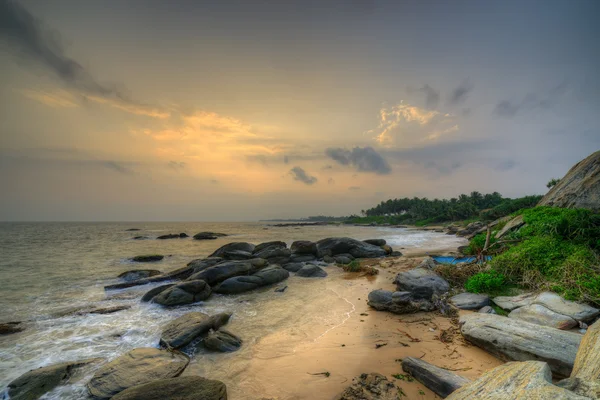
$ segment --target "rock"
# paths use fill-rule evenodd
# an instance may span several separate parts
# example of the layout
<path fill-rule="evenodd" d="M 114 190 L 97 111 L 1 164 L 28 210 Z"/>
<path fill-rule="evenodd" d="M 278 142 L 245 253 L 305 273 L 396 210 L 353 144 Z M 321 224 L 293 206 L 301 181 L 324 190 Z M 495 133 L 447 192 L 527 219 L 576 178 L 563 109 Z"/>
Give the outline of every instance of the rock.
<path fill-rule="evenodd" d="M 592 154 L 572 167 L 568 172 L 540 201 L 537 205 L 542 205 L 567 208 L 585 208 L 596 211 L 600 211 L 600 150 Z"/>
<path fill-rule="evenodd" d="M 275 288 L 275 292 L 284 293 L 288 286 L 287 285 L 276 289 Z"/>
<path fill-rule="evenodd" d="M 174 306 L 190 304 L 207 299 L 211 293 L 211 288 L 204 280 L 192 280 L 177 284 L 162 291 L 153 298 L 152 297 L 152 302 L 165 306 Z"/>
<path fill-rule="evenodd" d="M 376 246 L 380 247 L 385 245 L 388 243 L 383 239 L 366 239 L 368 240 L 363 240 L 363 242 Z"/>
<path fill-rule="evenodd" d="M 391 257 L 397 257 L 404 256 L 402 255 L 404 254 L 399 251 L 393 251 L 388 255 Z"/>
<path fill-rule="evenodd" d="M 136 256 L 131 259 L 131 261 L 136 262 L 153 262 L 160 261 L 165 257 L 162 255 L 139 255 L 141 256 Z"/>
<path fill-rule="evenodd" d="M 336 263 L 345 265 L 350 264 L 353 260 L 354 259 L 343 255 L 339 255 L 334 258 Z"/>
<path fill-rule="evenodd" d="M 299 271 L 303 266 L 304 268 L 305 263 L 301 263 L 297 262 L 298 263 L 290 263 L 283 265 L 283 268 L 290 272 L 295 272 Z"/>
<path fill-rule="evenodd" d="M 470 237 L 474 236 L 479 230 L 487 228 L 486 227 L 486 226 L 483 222 L 479 221 L 474 222 L 470 223 L 463 229 L 459 230 L 455 234 L 459 236 Z"/>
<path fill-rule="evenodd" d="M 519 400 L 523 399 L 536 400 L 580 400 L 589 399 L 575 394 L 552 384 L 552 375 L 547 363 L 536 361 L 527 361 L 525 362 L 513 362 L 502 365 L 484 373 L 480 378 L 458 389 L 449 396 L 446 400 L 469 400 L 473 399 L 484 400 Z"/>
<path fill-rule="evenodd" d="M 568 389 L 580 395 L 595 399 L 600 398 L 600 321 L 596 321 L 593 325 L 589 327 L 580 344 L 572 372 L 570 377 L 558 383 L 558 386 Z"/>
<path fill-rule="evenodd" d="M 189 358 L 182 353 L 178 353 L 152 348 L 137 348 L 119 357 L 98 369 L 87 385 L 88 391 L 96 399 L 109 399 L 126 389 L 131 387 L 148 383 L 156 380 L 176 377 L 180 375 L 189 363 Z"/>
<path fill-rule="evenodd" d="M 223 258 L 224 258 L 228 260 L 248 260 L 252 258 L 254 258 L 253 254 L 249 252 L 240 250 L 234 250 L 230 251 L 225 251 L 223 254 Z"/>
<path fill-rule="evenodd" d="M 506 360 L 526 361 L 531 360 L 539 360 L 547 362 L 554 373 L 559 376 L 569 376 L 574 363 L 576 354 L 582 337 L 576 333 L 564 331 L 519 320 L 512 319 L 492 314 L 473 313 L 460 318 L 461 332 L 467 340 L 500 358 Z"/>
<path fill-rule="evenodd" d="M 253 254 L 260 252 L 265 249 L 273 247 L 274 248 L 287 248 L 287 244 L 285 242 L 281 241 L 272 241 L 268 242 L 265 242 L 255 246 L 255 248 L 253 252 Z"/>
<path fill-rule="evenodd" d="M 430 301 L 422 299 L 413 299 L 411 292 L 393 292 L 379 289 L 369 292 L 367 304 L 373 308 L 380 311 L 389 311 L 398 314 L 404 314 L 425 311 L 431 311 L 435 309 L 434 304 Z"/>
<path fill-rule="evenodd" d="M 288 259 L 292 254 L 291 250 L 285 247 L 275 246 L 271 246 L 262 249 L 253 253 L 253 257 L 255 257 L 270 260 L 274 258 L 283 258 Z"/>
<path fill-rule="evenodd" d="M 434 295 L 441 295 L 449 291 L 450 287 L 447 281 L 428 268 L 419 267 L 411 270 L 399 273 L 395 278 L 394 282 L 397 286 L 398 291 L 410 291 L 414 299 L 430 299 Z"/>
<path fill-rule="evenodd" d="M 511 318 L 525 321 L 540 325 L 552 327 L 557 329 L 568 330 L 578 325 L 577 321 L 576 321 L 570 317 L 556 313 L 541 305 L 537 304 L 531 304 L 531 305 L 518 308 L 512 311 L 507 316 Z"/>
<path fill-rule="evenodd" d="M 464 292 L 466 293 L 461 293 L 450 298 L 449 302 L 455 306 L 460 309 L 467 310 L 475 310 L 490 305 L 490 300 L 488 295 L 470 293 Z"/>
<path fill-rule="evenodd" d="M 485 306 L 478 310 L 478 313 L 493 314 L 497 314 L 495 310 L 490 306 Z"/>
<path fill-rule="evenodd" d="M 536 296 L 534 293 L 526 293 L 516 296 L 500 296 L 493 299 L 492 300 L 495 304 L 504 310 L 511 311 L 517 308 L 525 306 L 532 304 L 532 303 Z"/>
<path fill-rule="evenodd" d="M 12 334 L 16 333 L 21 332 L 25 329 L 21 326 L 21 322 L 9 322 L 7 323 L 1 323 L 0 326 L 0 335 L 5 335 Z"/>
<path fill-rule="evenodd" d="M 174 284 L 168 284 L 166 285 L 159 286 L 157 287 L 152 289 L 144 294 L 141 299 L 142 302 L 148 302 L 152 300 L 155 296 L 169 288 L 174 286 Z"/>
<path fill-rule="evenodd" d="M 307 262 L 313 261 L 317 259 L 315 255 L 309 254 L 296 253 L 292 253 L 290 257 L 288 262 L 292 263 Z"/>
<path fill-rule="evenodd" d="M 214 240 L 220 237 L 224 237 L 229 235 L 223 233 L 209 232 L 199 232 L 193 236 L 193 239 L 198 240 Z"/>
<path fill-rule="evenodd" d="M 437 264 L 437 263 L 432 257 L 428 256 L 426 257 L 425 257 L 417 267 L 421 267 L 431 269 L 429 270 L 433 270 L 436 268 Z"/>
<path fill-rule="evenodd" d="M 222 313 L 210 316 L 200 312 L 191 312 L 181 316 L 170 322 L 165 326 L 161 334 L 160 345 L 169 348 L 181 348 L 187 345 L 197 338 L 208 333 L 211 330 L 217 330 L 228 322 L 231 316 L 229 313 Z"/>
<path fill-rule="evenodd" d="M 226 386 L 223 382 L 216 380 L 211 380 L 196 376 L 187 376 L 174 378 L 157 380 L 149 383 L 132 387 L 121 392 L 112 398 L 112 400 L 212 400 L 227 400 Z"/>
<path fill-rule="evenodd" d="M 211 254 L 209 257 L 223 257 L 225 252 L 238 250 L 247 252 L 252 253 L 255 247 L 253 244 L 245 242 L 231 242 L 221 247 Z"/>
<path fill-rule="evenodd" d="M 147 269 L 139 269 L 137 270 L 131 270 L 121 273 L 118 277 L 128 282 L 153 276 L 160 275 L 162 271 Z"/>
<path fill-rule="evenodd" d="M 341 238 L 331 238 L 323 239 L 317 242 L 317 246 L 319 258 L 326 256 L 324 255 L 335 256 L 344 253 L 348 253 L 357 258 L 371 258 L 384 257 L 386 254 L 385 250 L 377 246 L 353 239 L 345 237 Z"/>
<path fill-rule="evenodd" d="M 385 254 L 390 255 L 394 252 L 393 251 L 392 247 L 386 244 L 387 245 L 379 246 L 387 253 Z"/>
<path fill-rule="evenodd" d="M 313 242 L 309 241 L 302 240 L 300 241 L 294 241 L 290 247 L 292 253 L 297 254 L 309 254 L 317 256 L 318 253 L 317 244 Z"/>
<path fill-rule="evenodd" d="M 555 312 L 556 313 L 568 316 L 578 321 L 589 321 L 600 314 L 600 310 L 587 305 L 565 300 L 557 294 L 550 292 L 543 292 L 536 296 L 533 302 L 533 304 L 541 305 Z"/>
<path fill-rule="evenodd" d="M 217 331 L 210 332 L 203 342 L 205 347 L 210 350 L 222 352 L 232 352 L 237 350 L 241 347 L 242 343 L 241 339 L 235 335 L 225 330 L 221 329 Z"/>
<path fill-rule="evenodd" d="M 236 294 L 256 289 L 260 287 L 277 283 L 289 278 L 289 272 L 281 267 L 276 265 L 265 268 L 249 276 L 238 276 L 227 279 L 214 289 L 216 293 L 225 294 Z"/>
<path fill-rule="evenodd" d="M 196 273 L 225 261 L 222 257 L 214 257 L 210 258 L 200 259 L 191 260 L 186 266 L 191 268 L 193 272 L 192 273 Z"/>
<path fill-rule="evenodd" d="M 96 314 L 110 314 L 129 309 L 132 307 L 129 305 L 119 305 L 121 306 L 116 306 L 100 308 L 95 308 L 88 310 L 84 310 L 77 312 L 77 315 Z"/>
<path fill-rule="evenodd" d="M 399 399 L 398 389 L 395 384 L 391 382 L 383 375 L 377 373 L 363 374 L 358 377 L 353 379 L 353 384 L 344 391 L 339 398 L 339 400 L 395 400 Z"/>
<path fill-rule="evenodd" d="M 334 263 L 336 262 L 334 257 L 329 256 L 327 255 L 323 257 L 323 261 L 329 264 Z"/>
<path fill-rule="evenodd" d="M 132 238 L 135 240 L 142 240 L 149 239 L 149 237 L 147 236 L 140 235 L 142 236 L 136 236 Z"/>
<path fill-rule="evenodd" d="M 7 391 L 11 400 L 30 400 L 37 399 L 46 393 L 52 390 L 56 387 L 67 382 L 71 376 L 81 368 L 92 363 L 101 361 L 101 359 L 90 359 L 86 360 L 58 363 L 32 370 L 22 375 L 8 384 Z"/>
<path fill-rule="evenodd" d="M 158 236 L 157 239 L 162 240 L 168 239 L 185 238 L 189 236 L 185 233 L 181 233 L 179 234 L 169 234 Z"/>
<path fill-rule="evenodd" d="M 263 267 L 267 265 L 266 260 L 260 259 L 254 259 L 250 260 L 246 260 L 226 261 L 205 269 L 189 277 L 188 280 L 204 280 L 208 285 L 213 286 L 229 278 L 236 276 L 253 274 Z"/>
<path fill-rule="evenodd" d="M 309 264 L 305 264 L 301 269 L 296 272 L 296 276 L 305 277 L 325 277 L 329 274 L 325 271 L 321 268 L 315 265 Z"/>
<path fill-rule="evenodd" d="M 406 357 L 402 359 L 402 369 L 411 375 L 429 389 L 441 397 L 444 398 L 461 387 L 471 382 L 467 379 L 447 370 L 440 368 L 420 359 L 411 357 Z"/>
<path fill-rule="evenodd" d="M 495 238 L 498 239 L 502 238 L 504 236 L 508 233 L 512 231 L 516 230 L 524 225 L 525 225 L 525 223 L 522 215 L 520 215 L 507 222 L 506 224 L 500 231 L 496 233 Z"/>
<path fill-rule="evenodd" d="M 124 230 L 126 231 L 139 231 L 142 229 L 138 228 L 130 228 L 128 229 Z"/>

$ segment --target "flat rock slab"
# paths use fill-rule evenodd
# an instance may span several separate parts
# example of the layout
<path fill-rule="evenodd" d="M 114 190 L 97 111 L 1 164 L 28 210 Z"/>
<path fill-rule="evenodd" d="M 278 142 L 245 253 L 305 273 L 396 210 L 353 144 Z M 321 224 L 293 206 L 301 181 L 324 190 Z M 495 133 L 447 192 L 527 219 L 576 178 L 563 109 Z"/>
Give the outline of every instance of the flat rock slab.
<path fill-rule="evenodd" d="M 197 338 L 208 333 L 212 329 L 217 330 L 229 321 L 231 314 L 226 313 L 222 313 L 211 316 L 200 312 L 191 312 L 181 316 L 170 322 L 165 326 L 161 334 L 160 345 L 166 347 L 177 348 L 181 348 L 187 345 Z"/>
<path fill-rule="evenodd" d="M 434 272 L 427 268 L 420 267 L 407 271 L 399 273 L 393 282 L 397 285 L 397 290 L 411 292 L 414 298 L 430 299 L 434 295 L 441 295 L 449 291 L 450 287 L 448 282 Z"/>
<path fill-rule="evenodd" d="M 356 378 L 353 379 L 353 384 L 344 391 L 339 398 L 339 400 L 399 400 L 399 396 L 398 389 L 396 385 L 388 380 L 385 376 L 377 373 L 365 373 Z"/>
<path fill-rule="evenodd" d="M 544 292 L 537 295 L 533 303 L 541 305 L 555 312 L 556 313 L 568 316 L 578 321 L 588 321 L 599 315 L 600 315 L 600 310 L 587 305 L 565 300 L 560 296 L 551 292 Z"/>
<path fill-rule="evenodd" d="M 491 314 L 474 313 L 461 317 L 460 321 L 462 334 L 469 341 L 502 359 L 519 361 L 538 360 L 547 362 L 552 370 L 558 376 L 567 377 L 571 372 L 582 336 L 576 333 L 570 332 Z"/>
<path fill-rule="evenodd" d="M 507 311 L 511 311 L 517 308 L 525 306 L 532 304 L 537 294 L 531 293 L 526 293 L 516 296 L 503 296 L 495 297 L 492 301 L 498 306 L 503 309 Z"/>
<path fill-rule="evenodd" d="M 230 332 L 223 329 L 219 329 L 221 330 L 210 332 L 204 340 L 204 346 L 208 349 L 215 351 L 224 352 L 232 352 L 237 350 L 241 347 L 242 343 L 242 339 Z"/>
<path fill-rule="evenodd" d="M 192 280 L 169 287 L 162 291 L 152 298 L 152 302 L 165 306 L 174 306 L 190 304 L 200 301 L 205 300 L 210 296 L 212 291 L 209 285 L 204 280 Z"/>
<path fill-rule="evenodd" d="M 477 310 L 489 305 L 490 304 L 490 300 L 489 296 L 482 294 L 469 293 L 465 292 L 466 293 L 461 293 L 450 298 L 449 302 L 455 306 L 460 309 L 467 310 Z"/>
<path fill-rule="evenodd" d="M 508 316 L 510 318 L 526 321 L 539 325 L 547 326 L 558 329 L 567 330 L 572 328 L 578 325 L 577 321 L 568 316 L 556 313 L 541 305 L 537 304 L 531 304 L 531 305 L 518 308 L 510 312 Z"/>
<path fill-rule="evenodd" d="M 526 362 L 511 362 L 495 368 L 485 373 L 478 379 L 467 385 L 461 387 L 446 398 L 450 400 L 520 400 L 524 399 L 531 400 L 584 400 L 589 398 L 580 396 L 567 390 L 563 389 L 552 384 L 552 372 L 546 363 L 537 361 L 528 361 Z"/>
<path fill-rule="evenodd" d="M 461 387 L 470 383 L 470 380 L 444 369 L 440 368 L 420 359 L 411 357 L 405 357 L 402 361 L 402 367 L 404 371 L 410 373 L 413 377 L 435 393 L 444 398 Z"/>
<path fill-rule="evenodd" d="M 152 348 L 137 348 L 123 355 L 98 369 L 87 385 L 88 390 L 92 397 L 99 399 L 109 399 L 128 388 L 161 379 L 172 378 L 179 376 L 189 364 L 189 358 L 182 353 L 178 353 Z"/>
<path fill-rule="evenodd" d="M 159 380 L 145 384 L 132 387 L 123 391 L 112 398 L 112 400 L 215 400 L 227 400 L 227 394 L 225 384 L 217 380 L 211 380 L 196 376 L 188 376 Z"/>

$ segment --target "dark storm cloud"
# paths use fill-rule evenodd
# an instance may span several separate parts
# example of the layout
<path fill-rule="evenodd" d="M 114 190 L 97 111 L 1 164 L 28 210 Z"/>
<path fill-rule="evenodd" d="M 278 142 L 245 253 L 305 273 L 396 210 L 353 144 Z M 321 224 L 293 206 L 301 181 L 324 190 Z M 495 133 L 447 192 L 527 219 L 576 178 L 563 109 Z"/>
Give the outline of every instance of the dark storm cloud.
<path fill-rule="evenodd" d="M 327 148 L 325 154 L 330 158 L 342 165 L 352 165 L 357 171 L 364 172 L 373 172 L 377 174 L 383 175 L 391 173 L 391 167 L 385 159 L 371 147 L 356 147 L 351 150 L 352 151 L 341 148 Z"/>
<path fill-rule="evenodd" d="M 425 104 L 426 108 L 430 109 L 434 109 L 438 106 L 440 98 L 440 93 L 429 85 L 425 83 L 425 85 L 417 90 L 425 95 Z"/>
<path fill-rule="evenodd" d="M 567 90 L 569 85 L 565 80 L 547 91 L 538 93 L 527 93 L 522 100 L 503 100 L 498 103 L 494 109 L 494 113 L 498 116 L 508 118 L 510 118 L 522 113 L 538 109 L 550 109 L 557 103 Z"/>
<path fill-rule="evenodd" d="M 300 167 L 297 166 L 292 168 L 289 172 L 292 176 L 294 180 L 302 182 L 308 185 L 311 185 L 317 182 L 317 178 L 313 176 L 308 175 L 305 170 Z"/>
<path fill-rule="evenodd" d="M 468 95 L 473 89 L 473 85 L 469 81 L 465 81 L 452 91 L 448 100 L 449 103 L 453 105 L 460 104 L 464 103 L 467 99 Z"/>

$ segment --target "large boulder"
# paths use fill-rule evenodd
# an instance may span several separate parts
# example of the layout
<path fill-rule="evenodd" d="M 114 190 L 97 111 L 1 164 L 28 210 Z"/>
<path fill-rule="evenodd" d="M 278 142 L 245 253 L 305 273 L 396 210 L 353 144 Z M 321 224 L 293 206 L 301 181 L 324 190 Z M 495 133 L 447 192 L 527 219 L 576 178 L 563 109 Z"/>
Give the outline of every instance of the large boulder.
<path fill-rule="evenodd" d="M 492 299 L 495 304 L 501 308 L 507 311 L 511 311 L 517 308 L 525 306 L 532 304 L 535 299 L 536 294 L 532 293 L 526 293 L 516 296 L 499 296 Z"/>
<path fill-rule="evenodd" d="M 282 261 L 290 258 L 292 253 L 290 249 L 284 247 L 273 245 L 274 246 L 267 247 L 253 253 L 253 257 L 265 259 L 269 260 L 271 263 L 273 259 L 277 259 L 278 261 Z"/>
<path fill-rule="evenodd" d="M 200 259 L 196 259 L 188 262 L 187 267 L 191 268 L 192 272 L 190 276 L 195 273 L 196 273 L 225 261 L 222 257 L 212 257 L 210 258 Z"/>
<path fill-rule="evenodd" d="M 431 364 L 418 358 L 410 357 L 406 357 L 402 359 L 402 367 L 404 371 L 409 373 L 418 381 L 441 397 L 444 398 L 463 386 L 469 384 L 469 380 L 454 373 Z"/>
<path fill-rule="evenodd" d="M 382 239 L 368 239 L 366 240 L 362 240 L 366 243 L 371 244 L 376 246 L 381 247 L 387 244 L 386 240 Z"/>
<path fill-rule="evenodd" d="M 431 301 L 424 299 L 415 299 L 410 292 L 393 292 L 379 289 L 370 292 L 368 296 L 368 300 L 367 304 L 373 308 L 380 311 L 389 311 L 398 314 L 404 314 L 425 311 L 433 311 L 436 307 Z"/>
<path fill-rule="evenodd" d="M 327 277 L 327 272 L 325 271 L 320 267 L 316 265 L 310 264 L 306 264 L 296 272 L 296 276 L 305 277 L 317 277 L 315 278 Z"/>
<path fill-rule="evenodd" d="M 211 330 L 217 330 L 228 322 L 231 316 L 229 313 L 222 313 L 211 316 L 200 312 L 191 312 L 181 316 L 170 322 L 165 326 L 161 334 L 160 345 L 169 348 L 183 348 L 197 338 L 206 334 Z"/>
<path fill-rule="evenodd" d="M 572 167 L 568 172 L 540 201 L 537 205 L 542 205 L 569 208 L 585 208 L 600 212 L 600 150 L 592 154 Z"/>
<path fill-rule="evenodd" d="M 295 262 L 293 263 L 288 263 L 283 265 L 283 268 L 290 272 L 296 272 L 302 268 L 303 266 L 304 268 L 305 263 L 301 262 Z"/>
<path fill-rule="evenodd" d="M 81 368 L 92 363 L 100 361 L 102 359 L 90 359 L 86 360 L 58 363 L 32 370 L 22 375 L 8 384 L 7 392 L 11 400 L 24 400 L 37 399 L 46 393 L 58 386 L 65 383 Z"/>
<path fill-rule="evenodd" d="M 209 232 L 199 232 L 193 236 L 193 239 L 198 240 L 214 240 L 220 237 L 224 237 L 229 235 L 223 233 Z"/>
<path fill-rule="evenodd" d="M 253 252 L 255 247 L 253 244 L 245 242 L 233 242 L 222 246 L 210 255 L 209 257 L 223 257 L 226 252 L 239 250 L 251 253 Z"/>
<path fill-rule="evenodd" d="M 210 332 L 204 340 L 203 343 L 206 348 L 210 350 L 221 352 L 232 352 L 237 350 L 241 347 L 242 343 L 242 339 L 235 335 L 223 329 L 218 330 Z"/>
<path fill-rule="evenodd" d="M 187 376 L 174 378 L 157 380 L 149 383 L 132 387 L 121 392 L 112 398 L 112 400 L 217 400 L 227 400 L 226 386 L 223 382 L 216 380 L 211 380 L 196 376 Z"/>
<path fill-rule="evenodd" d="M 285 242 L 281 241 L 270 241 L 268 242 L 264 242 L 259 244 L 254 247 L 253 253 L 255 254 L 267 248 L 273 247 L 276 248 L 287 248 L 287 244 Z"/>
<path fill-rule="evenodd" d="M 153 254 L 149 255 L 141 255 L 131 258 L 131 261 L 136 262 L 154 262 L 161 261 L 164 257 L 163 255 Z"/>
<path fill-rule="evenodd" d="M 383 375 L 376 373 L 363 373 L 358 377 L 353 379 L 352 385 L 345 389 L 343 393 L 340 395 L 339 400 L 398 400 L 400 397 L 399 391 L 395 384 L 391 382 Z"/>
<path fill-rule="evenodd" d="M 227 279 L 214 289 L 216 293 L 225 294 L 236 294 L 256 289 L 260 287 L 277 283 L 289 278 L 289 272 L 276 264 L 265 268 L 249 276 L 238 276 Z"/>
<path fill-rule="evenodd" d="M 189 363 L 189 358 L 182 353 L 152 348 L 139 348 L 126 353 L 98 369 L 87 385 L 89 393 L 96 399 L 109 399 L 128 388 L 148 383 L 156 380 L 177 377 L 182 373 Z"/>
<path fill-rule="evenodd" d="M 252 274 L 267 265 L 267 260 L 256 258 L 258 259 L 246 260 L 242 260 L 226 261 L 205 269 L 199 272 L 194 274 L 187 279 L 191 280 L 203 280 L 211 286 L 213 286 L 229 278 L 236 276 Z"/>
<path fill-rule="evenodd" d="M 291 251 L 296 254 L 311 254 L 317 256 L 318 254 L 317 244 L 313 242 L 304 240 L 294 241 L 290 247 Z"/>
<path fill-rule="evenodd" d="M 253 254 L 250 252 L 245 251 L 241 250 L 232 250 L 230 251 L 226 251 L 223 253 L 223 257 L 228 260 L 248 260 L 254 258 Z"/>
<path fill-rule="evenodd" d="M 514 310 L 509 313 L 508 317 L 533 323 L 539 325 L 549 326 L 557 329 L 566 330 L 570 329 L 578 325 L 577 321 L 568 316 L 556 313 L 541 305 L 537 304 L 532 304 L 532 305 L 521 307 Z"/>
<path fill-rule="evenodd" d="M 600 310 L 597 309 L 588 305 L 565 300 L 560 296 L 551 292 L 543 292 L 536 296 L 533 302 L 533 304 L 541 305 L 556 313 L 568 316 L 578 321 L 588 321 L 600 315 Z"/>
<path fill-rule="evenodd" d="M 444 279 L 428 268 L 419 267 L 411 270 L 402 272 L 397 275 L 394 282 L 397 286 L 397 291 L 407 291 L 411 293 L 414 298 L 429 299 L 434 295 L 441 295 L 448 292 L 450 288 L 449 283 Z"/>
<path fill-rule="evenodd" d="M 317 242 L 318 255 L 320 259 L 326 255 L 333 256 L 345 253 L 351 254 L 354 258 L 374 258 L 386 256 L 386 251 L 380 247 L 350 238 L 344 237 L 342 238 L 331 238 L 323 239 Z"/>
<path fill-rule="evenodd" d="M 147 278 L 161 274 L 161 271 L 149 269 L 138 269 L 136 270 L 132 270 L 126 271 L 118 275 L 118 278 L 122 279 L 127 282 L 133 281 L 141 279 Z"/>
<path fill-rule="evenodd" d="M 449 302 L 455 306 L 460 309 L 467 310 L 478 310 L 490 304 L 489 296 L 483 294 L 479 294 L 464 292 L 466 293 L 461 293 L 450 298 Z"/>
<path fill-rule="evenodd" d="M 492 314 L 473 313 L 460 318 L 461 333 L 467 340 L 502 359 L 519 361 L 538 360 L 547 362 L 554 373 L 558 376 L 566 377 L 571 373 L 578 348 L 582 338 L 579 334 L 508 318 Z"/>
<path fill-rule="evenodd" d="M 207 299 L 211 294 L 211 288 L 204 280 L 193 280 L 192 281 L 188 281 L 177 284 L 162 291 L 152 298 L 152 302 L 165 306 L 175 306 L 195 303 Z"/>
<path fill-rule="evenodd" d="M 484 373 L 480 378 L 458 389 L 445 399 L 450 400 L 519 400 L 523 399 L 540 400 L 589 400 L 589 398 L 580 396 L 567 390 L 563 389 L 552 384 L 552 373 L 547 363 L 536 361 L 527 361 L 525 362 L 512 362 L 502 365 Z"/>
<path fill-rule="evenodd" d="M 150 301 L 156 296 L 162 292 L 175 285 L 176 284 L 165 284 L 167 285 L 162 285 L 154 288 L 144 294 L 141 299 L 141 302 L 148 302 Z"/>

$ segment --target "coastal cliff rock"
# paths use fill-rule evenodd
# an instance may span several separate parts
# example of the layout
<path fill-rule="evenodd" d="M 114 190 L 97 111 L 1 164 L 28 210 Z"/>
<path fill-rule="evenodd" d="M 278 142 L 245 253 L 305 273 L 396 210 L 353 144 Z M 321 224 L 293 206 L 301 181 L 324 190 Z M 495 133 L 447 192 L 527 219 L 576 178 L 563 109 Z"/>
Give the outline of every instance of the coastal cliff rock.
<path fill-rule="evenodd" d="M 189 304 L 207 299 L 211 294 L 211 288 L 204 280 L 192 280 L 177 284 L 162 291 L 152 298 L 152 302 L 165 306 L 175 306 Z"/>
<path fill-rule="evenodd" d="M 189 277 L 188 280 L 203 280 L 211 286 L 213 286 L 227 279 L 235 276 L 252 274 L 267 265 L 267 260 L 255 258 L 257 259 L 247 260 L 226 261 L 207 268 Z"/>
<path fill-rule="evenodd" d="M 450 371 L 438 367 L 420 359 L 411 357 L 406 357 L 402 359 L 402 369 L 410 374 L 418 381 L 438 395 L 444 398 L 463 386 L 468 385 L 471 381 Z"/>
<path fill-rule="evenodd" d="M 391 382 L 383 375 L 376 373 L 363 373 L 358 377 L 353 379 L 353 384 L 345 390 L 337 400 L 395 400 L 400 399 L 398 389 L 395 384 Z"/>
<path fill-rule="evenodd" d="M 413 298 L 418 299 L 431 299 L 433 295 L 441 295 L 449 291 L 450 287 L 449 283 L 444 279 L 428 268 L 419 267 L 411 270 L 399 273 L 393 282 L 397 285 L 397 290 L 410 292 Z"/>
<path fill-rule="evenodd" d="M 379 311 L 389 311 L 398 314 L 404 314 L 425 311 L 433 311 L 436 307 L 431 301 L 424 299 L 415 299 L 410 292 L 393 292 L 385 290 L 374 290 L 369 293 L 367 305 Z"/>
<path fill-rule="evenodd" d="M 233 242 L 222 246 L 212 253 L 209 257 L 224 257 L 225 253 L 231 251 L 238 251 L 236 250 L 252 253 L 255 247 L 253 244 L 245 242 Z"/>
<path fill-rule="evenodd" d="M 118 278 L 122 279 L 127 282 L 147 278 L 161 274 L 161 271 L 148 269 L 139 269 L 137 270 L 132 270 L 126 271 L 118 275 Z"/>
<path fill-rule="evenodd" d="M 211 316 L 200 312 L 190 312 L 168 323 L 164 328 L 161 334 L 160 345 L 169 348 L 181 348 L 187 345 L 197 338 L 208 333 L 211 329 L 216 331 L 227 323 L 231 317 L 231 313 L 222 313 Z"/>
<path fill-rule="evenodd" d="M 227 400 L 227 393 L 225 384 L 221 381 L 208 379 L 196 376 L 188 376 L 174 378 L 157 380 L 149 383 L 132 387 L 123 391 L 112 398 L 112 400 L 168 400 L 172 399 L 183 400 Z"/>
<path fill-rule="evenodd" d="M 600 212 L 600 150 L 592 154 L 572 167 L 568 172 L 540 201 L 537 205 L 543 205 L 567 208 L 585 208 Z"/>
<path fill-rule="evenodd" d="M 139 348 L 126 353 L 98 369 L 87 385 L 88 390 L 92 397 L 99 399 L 109 399 L 128 388 L 152 382 L 156 380 L 177 377 L 182 373 L 189 363 L 189 358 L 182 353 L 178 353 L 152 348 Z"/>
<path fill-rule="evenodd" d="M 237 350 L 241 347 L 242 343 L 242 339 L 235 335 L 223 329 L 218 329 L 220 330 L 210 332 L 204 340 L 203 343 L 206 348 L 210 350 L 221 352 L 232 352 Z"/>
<path fill-rule="evenodd" d="M 279 266 L 275 265 L 265 268 L 249 276 L 237 276 L 227 279 L 214 289 L 215 293 L 226 294 L 236 294 L 256 289 L 260 287 L 277 283 L 289 278 L 289 272 Z"/>
<path fill-rule="evenodd" d="M 344 237 L 342 238 L 331 238 L 323 239 L 317 242 L 318 257 L 322 258 L 327 255 L 329 256 L 333 256 L 345 253 L 349 253 L 356 258 L 377 258 L 386 256 L 386 251 L 380 247 L 350 238 Z"/>

